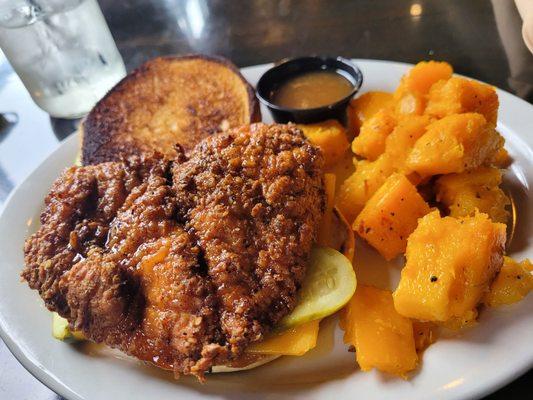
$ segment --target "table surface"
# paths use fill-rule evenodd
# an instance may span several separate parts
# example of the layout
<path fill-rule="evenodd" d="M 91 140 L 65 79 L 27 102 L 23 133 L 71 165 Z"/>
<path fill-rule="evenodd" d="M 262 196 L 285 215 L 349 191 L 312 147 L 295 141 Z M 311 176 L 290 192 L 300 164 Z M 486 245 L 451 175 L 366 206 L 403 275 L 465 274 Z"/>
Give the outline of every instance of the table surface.
<path fill-rule="evenodd" d="M 129 71 L 154 56 L 169 54 L 205 53 L 225 56 L 241 67 L 274 61 L 293 56 L 312 54 L 342 55 L 346 57 L 382 59 L 415 63 L 423 58 L 449 61 L 458 73 L 470 76 L 507 90 L 529 101 L 533 102 L 533 57 L 523 43 L 521 36 L 521 20 L 512 0 L 431 0 L 307 0 L 244 0 L 240 1 L 204 0 L 98 0 Z M 0 208 L 8 195 L 74 128 L 75 121 L 53 119 L 35 106 L 5 59 L 0 52 L 0 111 L 16 122 L 0 132 Z M 32 377 L 14 358 L 0 339 L 0 398 L 46 400 L 59 398 Z M 487 398 L 493 399 L 521 398 L 533 381 L 532 371 Z"/>

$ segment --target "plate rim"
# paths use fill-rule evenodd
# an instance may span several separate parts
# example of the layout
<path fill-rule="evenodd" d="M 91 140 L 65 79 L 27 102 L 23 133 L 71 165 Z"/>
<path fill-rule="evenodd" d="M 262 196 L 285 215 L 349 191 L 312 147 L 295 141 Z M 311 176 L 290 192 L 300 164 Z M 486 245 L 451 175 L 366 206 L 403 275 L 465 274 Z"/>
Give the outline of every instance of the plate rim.
<path fill-rule="evenodd" d="M 34 377 L 40 382 L 53 391 L 68 400 L 87 400 L 63 382 L 48 369 L 32 358 L 28 351 L 25 351 L 7 331 L 3 315 L 0 312 L 0 336 L 9 350 L 21 365 Z M 447 391 L 448 399 L 479 398 L 490 394 L 526 373 L 533 367 L 533 358 L 528 361 L 525 357 L 522 363 L 509 364 L 505 374 L 496 375 L 491 379 L 483 380 L 484 384 L 468 385 L 459 385 Z M 31 177 L 35 174 L 59 152 L 64 151 L 64 147 L 74 146 L 73 142 L 78 143 L 78 134 L 75 132 L 64 140 L 58 143 L 57 147 L 39 162 L 37 166 L 27 174 L 8 196 L 0 209 L 0 220 L 2 220 L 13 199 L 27 183 Z M 501 105 L 502 101 L 502 94 L 505 100 L 525 107 L 533 118 L 533 105 L 513 94 L 496 87 Z M 411 67 L 415 64 L 379 59 L 369 59 L 351 58 L 356 63 L 361 62 L 379 64 L 391 66 Z M 268 68 L 273 63 L 266 63 L 239 68 L 242 74 L 255 69 L 259 70 Z M 526 150 L 533 154 L 533 146 L 528 145 Z M 506 120 L 503 126 L 509 126 Z M 509 128 L 514 132 L 516 128 Z M 454 74 L 460 77 L 465 75 Z M 476 79 L 466 76 L 465 77 L 471 79 Z"/>

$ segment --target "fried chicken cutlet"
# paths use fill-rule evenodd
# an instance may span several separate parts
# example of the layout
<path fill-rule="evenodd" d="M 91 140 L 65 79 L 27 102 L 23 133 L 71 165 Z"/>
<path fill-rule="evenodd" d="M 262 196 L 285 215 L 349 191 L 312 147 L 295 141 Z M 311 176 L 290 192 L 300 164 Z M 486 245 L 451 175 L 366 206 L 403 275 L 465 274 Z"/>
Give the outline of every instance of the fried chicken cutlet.
<path fill-rule="evenodd" d="M 191 374 L 201 378 L 214 365 L 223 365 L 240 357 L 248 344 L 259 340 L 295 306 L 297 292 L 305 275 L 305 267 L 325 206 L 322 172 L 323 159 L 319 150 L 308 142 L 300 131 L 291 126 L 255 124 L 224 133 L 216 134 L 200 142 L 190 154 L 175 161 L 166 161 L 156 155 L 129 158 L 125 161 L 70 168 L 59 177 L 46 198 L 40 229 L 27 240 L 25 247 L 26 266 L 22 273 L 31 288 L 38 290 L 48 308 L 68 319 L 72 328 L 83 331 L 88 338 L 120 349 L 140 359 L 174 371 L 176 375 Z"/>

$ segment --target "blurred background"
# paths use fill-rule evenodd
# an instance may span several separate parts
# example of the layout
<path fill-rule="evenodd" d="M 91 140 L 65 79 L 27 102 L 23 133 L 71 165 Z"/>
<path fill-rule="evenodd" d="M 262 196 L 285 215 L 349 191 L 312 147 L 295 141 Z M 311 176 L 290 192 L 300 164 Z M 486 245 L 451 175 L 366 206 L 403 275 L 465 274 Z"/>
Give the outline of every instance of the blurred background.
<path fill-rule="evenodd" d="M 391 60 L 415 63 L 423 59 L 444 60 L 450 62 L 458 73 L 468 75 L 514 92 L 532 102 L 533 78 L 533 57 L 522 40 L 522 22 L 514 0 L 452 0 L 448 1 L 430 0 L 328 0 L 261 0 L 239 1 L 207 0 L 131 0 L 125 1 L 99 0 L 128 70 L 157 55 L 194 52 L 213 53 L 229 58 L 240 67 L 270 62 L 293 56 L 313 54 L 331 54 L 354 58 L 365 58 Z"/>
<path fill-rule="evenodd" d="M 526 46 L 528 29 L 523 27 L 523 19 L 532 24 L 533 13 L 524 13 L 524 5 L 531 7 L 532 0 L 415 0 L 123 0 L 98 0 L 100 6 L 128 72 L 147 60 L 159 55 L 197 53 L 217 54 L 228 58 L 240 67 L 277 61 L 289 57 L 314 54 L 399 61 L 413 63 L 428 59 L 443 60 L 452 64 L 456 72 L 490 83 L 533 103 L 533 56 Z M 13 188 L 75 129 L 77 121 L 51 118 L 34 104 L 5 57 L 0 53 L 0 182 L 0 207 Z M 0 399 L 58 399 L 55 395 L 27 373 L 0 341 Z M 522 398 L 533 381 L 531 372 L 488 398 Z M 517 6 L 521 4 L 522 18 Z"/>

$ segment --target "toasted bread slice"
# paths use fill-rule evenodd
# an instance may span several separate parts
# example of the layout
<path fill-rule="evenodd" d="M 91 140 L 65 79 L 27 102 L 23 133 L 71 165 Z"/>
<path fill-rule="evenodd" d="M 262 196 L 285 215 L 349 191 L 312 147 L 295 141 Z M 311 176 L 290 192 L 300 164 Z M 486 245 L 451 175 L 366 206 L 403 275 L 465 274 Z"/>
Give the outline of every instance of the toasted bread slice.
<path fill-rule="evenodd" d="M 176 156 L 176 144 L 180 145 L 187 154 L 201 139 L 213 133 L 257 121 L 261 119 L 258 103 L 253 89 L 232 63 L 222 58 L 200 55 L 189 55 L 180 57 L 162 57 L 151 60 L 129 74 L 112 89 L 103 99 L 98 102 L 82 123 L 82 164 L 86 165 L 118 160 L 125 156 L 155 150 L 169 157 Z"/>

